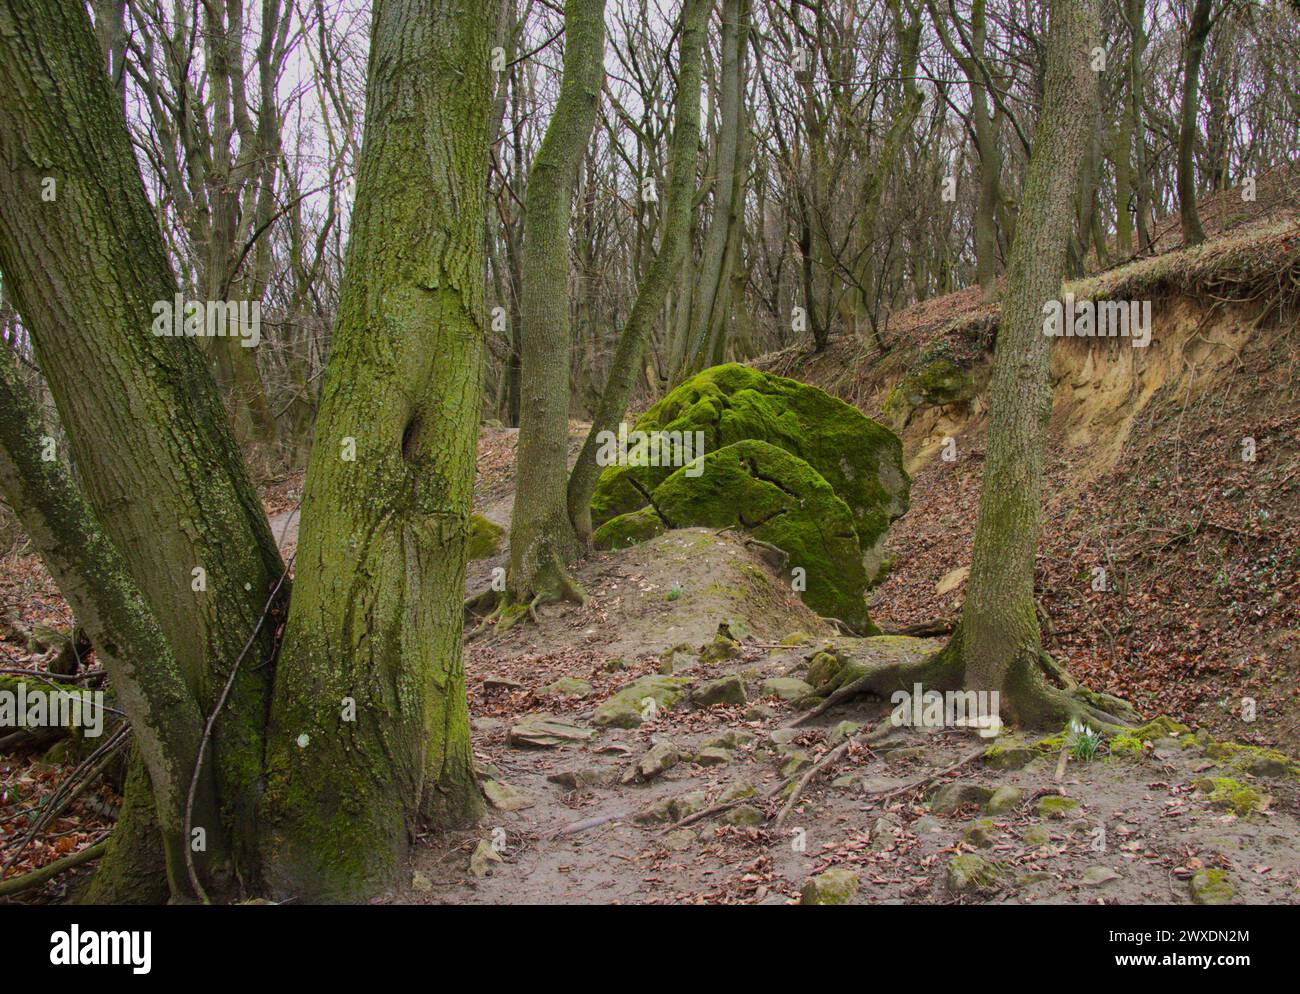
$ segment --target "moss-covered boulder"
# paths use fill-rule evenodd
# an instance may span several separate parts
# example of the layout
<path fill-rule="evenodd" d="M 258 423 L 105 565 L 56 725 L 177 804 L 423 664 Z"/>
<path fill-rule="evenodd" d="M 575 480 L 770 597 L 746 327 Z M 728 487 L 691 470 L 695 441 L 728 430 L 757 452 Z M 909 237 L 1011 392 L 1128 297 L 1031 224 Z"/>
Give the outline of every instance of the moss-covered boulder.
<path fill-rule="evenodd" d="M 596 549 L 606 551 L 627 547 L 645 542 L 665 532 L 668 528 L 663 519 L 652 507 L 648 506 L 639 510 L 620 515 L 609 520 L 596 529 L 593 535 L 593 543 Z"/>
<path fill-rule="evenodd" d="M 655 674 L 642 677 L 622 688 L 598 707 L 593 718 L 593 724 L 603 727 L 634 728 L 640 725 L 649 715 L 658 710 L 671 709 L 681 698 L 690 682 L 687 678 Z"/>
<path fill-rule="evenodd" d="M 500 550 L 505 529 L 479 514 L 470 514 L 470 528 L 465 557 L 470 561 L 493 558 Z"/>
<path fill-rule="evenodd" d="M 736 364 L 723 364 L 696 374 L 650 408 L 634 425 L 634 432 L 702 432 L 705 452 L 713 452 L 742 440 L 761 440 L 789 452 L 811 465 L 849 509 L 869 575 L 874 575 L 879 566 L 886 528 L 907 509 L 909 481 L 903 465 L 901 444 L 898 437 L 851 406 L 812 386 Z M 611 465 L 603 473 L 592 500 L 592 524 L 598 527 L 614 518 L 647 507 L 656 488 L 677 469 L 671 466 Z M 650 460 L 640 460 L 629 450 L 627 463 Z"/>
<path fill-rule="evenodd" d="M 758 539 L 786 552 L 791 570 L 801 568 L 804 589 L 800 592 L 805 603 L 820 615 L 837 618 L 857 631 L 872 632 L 865 603 L 866 576 L 851 511 L 819 473 L 809 463 L 765 441 L 745 440 L 708 453 L 703 459 L 703 472 L 691 477 L 684 468 L 667 478 L 654 492 L 655 509 L 669 527 L 740 527 Z"/>
<path fill-rule="evenodd" d="M 904 428 L 918 410 L 968 402 L 976 396 L 976 386 L 972 372 L 958 364 L 946 347 L 946 342 L 924 353 L 889 394 L 881 411 L 896 431 Z"/>
<path fill-rule="evenodd" d="M 848 904 L 856 894 L 860 885 L 860 876 L 855 872 L 840 868 L 832 868 L 805 881 L 801 891 L 800 904 L 805 905 L 841 905 Z"/>

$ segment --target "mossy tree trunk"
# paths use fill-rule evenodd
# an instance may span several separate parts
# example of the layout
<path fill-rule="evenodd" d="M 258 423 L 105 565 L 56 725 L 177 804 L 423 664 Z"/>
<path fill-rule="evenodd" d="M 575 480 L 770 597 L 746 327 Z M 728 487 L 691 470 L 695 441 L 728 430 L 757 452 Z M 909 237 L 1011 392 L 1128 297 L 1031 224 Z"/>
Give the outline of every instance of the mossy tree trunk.
<path fill-rule="evenodd" d="M 89 505 L 172 650 L 186 689 L 198 711 L 210 714 L 283 568 L 259 501 L 244 468 L 211 376 L 194 340 L 151 335 L 154 302 L 171 300 L 178 289 L 130 145 L 125 121 L 103 68 L 85 10 L 75 5 L 13 0 L 0 9 L 0 263 L 68 434 Z M 251 665 L 241 668 L 213 733 L 210 754 L 219 790 L 221 825 L 206 825 L 209 886 L 218 891 L 256 876 L 255 825 L 269 668 Z M 249 650 L 256 661 L 270 658 L 273 626 L 267 625 Z M 155 659 L 136 659 L 141 683 L 152 681 Z"/>
<path fill-rule="evenodd" d="M 947 652 L 970 690 L 1001 691 L 1004 706 L 1015 720 L 1037 722 L 1053 710 L 1041 671 L 1041 645 L 1034 593 L 1034 567 L 1040 532 L 1044 450 L 1051 403 L 1049 359 L 1052 339 L 1043 335 L 1044 303 L 1060 295 L 1069 241 L 1074 227 L 1074 207 L 1082 158 L 1098 110 L 1089 54 L 1098 35 L 1097 0 L 1054 0 L 1052 12 L 1045 91 L 1011 254 L 1004 306 L 991 377 L 988 445 L 971 572 L 960 622 Z"/>
<path fill-rule="evenodd" d="M 647 341 L 688 248 L 690 220 L 694 202 L 699 139 L 703 41 L 713 0 L 685 0 L 682 11 L 675 117 L 669 160 L 669 178 L 659 247 L 640 286 L 628 318 L 618 340 L 602 396 L 589 431 L 569 479 L 567 494 L 568 514 L 583 548 L 589 547 L 591 539 L 590 502 L 602 468 L 596 463 L 600 432 L 617 430 L 639 375 Z"/>
<path fill-rule="evenodd" d="M 605 0 L 569 0 L 565 6 L 565 47 L 563 76 L 558 101 L 530 170 L 525 199 L 521 301 L 521 397 L 524 413 L 520 423 L 517 463 L 517 500 L 512 517 L 507 588 L 512 602 L 528 605 L 577 593 L 566 569 L 578 556 L 578 545 L 566 506 L 571 337 L 569 278 L 573 208 L 580 167 L 589 143 L 604 77 Z"/>
<path fill-rule="evenodd" d="M 16 513 L 96 649 L 96 657 L 108 674 L 117 699 L 130 721 L 144 770 L 129 781 L 131 794 L 142 788 L 143 797 L 129 797 L 130 804 L 155 811 L 169 893 L 188 894 L 184 839 L 185 808 L 203 725 L 203 716 L 186 686 L 171 647 L 129 574 L 127 566 L 98 525 L 67 470 L 58 459 L 45 459 L 44 433 L 33 413 L 37 404 L 20 383 L 12 354 L 0 356 L 0 493 Z M 206 764 L 193 807 L 193 823 L 214 827 L 211 852 L 223 852 L 212 765 Z M 114 854 L 125 848 L 124 833 L 115 833 Z M 143 840 L 137 851 L 157 851 L 153 840 Z M 197 864 L 206 868 L 206 853 L 197 853 Z"/>
<path fill-rule="evenodd" d="M 359 164 L 357 195 L 340 305 L 305 484 L 294 593 L 277 668 L 268 742 L 263 854 L 271 893 L 325 901 L 359 899 L 395 882 L 400 857 L 420 823 L 467 824 L 482 810 L 473 771 L 462 659 L 462 599 L 484 348 L 483 242 L 494 16 L 476 0 L 378 0 L 371 27 L 366 126 Z"/>

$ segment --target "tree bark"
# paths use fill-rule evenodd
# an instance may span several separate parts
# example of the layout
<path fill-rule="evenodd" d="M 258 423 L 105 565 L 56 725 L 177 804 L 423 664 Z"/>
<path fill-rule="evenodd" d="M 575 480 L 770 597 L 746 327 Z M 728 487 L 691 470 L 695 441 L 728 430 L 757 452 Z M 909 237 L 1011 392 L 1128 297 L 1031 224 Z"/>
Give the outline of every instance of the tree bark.
<path fill-rule="evenodd" d="M 1051 408 L 1050 339 L 1043 334 L 1045 302 L 1060 296 L 1082 157 L 1098 110 L 1089 54 L 1099 33 L 1096 0 L 1054 0 L 1045 91 L 1009 265 L 1007 289 L 991 377 L 989 435 L 970 579 L 960 623 L 951 646 L 964 668 L 964 683 L 970 689 L 1001 692 L 1015 719 L 1032 721 L 1041 715 L 1042 698 L 1038 661 L 1041 645 L 1033 590 L 1035 557 L 1040 533 L 1044 446 Z"/>
<path fill-rule="evenodd" d="M 567 569 L 580 552 L 566 506 L 571 337 L 569 285 L 573 205 L 581 165 L 591 136 L 604 77 L 604 0 L 568 0 L 565 6 L 565 47 L 563 76 L 558 101 L 530 171 L 525 202 L 521 306 L 521 399 L 527 414 L 521 419 L 517 459 L 517 495 L 510 529 L 510 564 L 506 586 L 516 605 L 563 597 L 574 591 Z"/>
<path fill-rule="evenodd" d="M 1194 153 L 1197 136 L 1197 122 L 1199 107 L 1199 85 L 1200 67 L 1206 42 L 1212 22 L 1213 0 L 1195 0 L 1186 41 L 1183 72 L 1183 92 L 1180 110 L 1177 157 L 1177 185 L 1181 226 L 1184 246 L 1198 245 L 1206 239 L 1198 212 Z"/>
<path fill-rule="evenodd" d="M 371 27 L 366 127 L 358 171 L 357 198 L 340 306 L 304 490 L 296 583 L 278 664 L 268 739 L 263 851 L 271 894 L 320 901 L 357 900 L 395 882 L 402 856 L 419 823 L 468 824 L 482 811 L 474 777 L 462 659 L 462 602 L 484 347 L 483 242 L 494 17 L 476 0 L 378 0 Z"/>

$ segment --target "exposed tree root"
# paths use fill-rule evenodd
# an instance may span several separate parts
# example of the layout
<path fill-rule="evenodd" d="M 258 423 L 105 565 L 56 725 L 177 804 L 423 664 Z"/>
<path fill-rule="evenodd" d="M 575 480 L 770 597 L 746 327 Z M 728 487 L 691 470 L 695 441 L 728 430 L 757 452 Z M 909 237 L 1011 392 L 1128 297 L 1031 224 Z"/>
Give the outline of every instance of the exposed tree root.
<path fill-rule="evenodd" d="M 545 604 L 566 601 L 576 603 L 585 608 L 590 602 L 590 598 L 581 585 L 564 570 L 552 570 L 551 582 L 543 588 L 520 597 L 508 591 L 484 590 L 466 599 L 464 605 L 465 614 L 472 615 L 487 611 L 477 625 L 465 635 L 465 642 L 474 641 L 490 633 L 501 635 L 510 630 L 526 616 L 536 624 L 540 624 L 539 607 Z"/>

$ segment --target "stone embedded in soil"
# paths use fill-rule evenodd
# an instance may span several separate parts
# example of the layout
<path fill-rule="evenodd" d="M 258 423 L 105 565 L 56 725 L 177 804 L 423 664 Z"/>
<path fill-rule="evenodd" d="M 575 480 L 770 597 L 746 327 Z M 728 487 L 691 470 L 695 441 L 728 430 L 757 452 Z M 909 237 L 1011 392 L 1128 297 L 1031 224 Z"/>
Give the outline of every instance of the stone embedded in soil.
<path fill-rule="evenodd" d="M 592 693 L 593 689 L 590 683 L 581 679 L 565 676 L 542 688 L 540 692 L 542 696 L 553 696 L 583 698 L 588 696 Z"/>
<path fill-rule="evenodd" d="M 588 768 L 560 771 L 547 776 L 548 781 L 572 790 L 604 783 L 611 779 L 609 772 L 599 767 Z"/>
<path fill-rule="evenodd" d="M 488 676 L 483 679 L 483 685 L 486 690 L 500 689 L 515 690 L 520 689 L 524 686 L 521 682 L 502 676 Z"/>
<path fill-rule="evenodd" d="M 652 718 L 658 711 L 671 709 L 681 698 L 689 682 L 688 678 L 655 674 L 641 677 L 622 688 L 597 708 L 592 723 L 601 727 L 635 728 L 645 720 Z"/>
<path fill-rule="evenodd" d="M 1062 820 L 1077 809 L 1080 802 L 1076 799 L 1058 795 L 1048 795 L 1039 799 L 1036 806 L 1036 811 L 1040 817 L 1048 817 Z"/>
<path fill-rule="evenodd" d="M 662 656 L 658 670 L 661 675 L 672 675 L 691 671 L 698 668 L 698 658 L 691 652 L 674 649 L 667 652 Z"/>
<path fill-rule="evenodd" d="M 673 821 L 680 821 L 704 809 L 708 805 L 706 792 L 700 790 L 685 793 L 674 798 L 669 803 L 669 808 Z"/>
<path fill-rule="evenodd" d="M 668 833 L 664 837 L 663 841 L 664 845 L 673 850 L 680 851 L 688 848 L 696 842 L 696 833 L 688 828 L 681 828 Z"/>
<path fill-rule="evenodd" d="M 808 754 L 802 750 L 792 750 L 786 757 L 780 769 L 781 776 L 787 778 L 793 776 L 813 764 Z"/>
<path fill-rule="evenodd" d="M 1006 739 L 990 746 L 983 752 L 982 759 L 983 766 L 999 769 L 1013 770 L 1022 768 L 1041 754 L 1022 741 L 1011 736 Z"/>
<path fill-rule="evenodd" d="M 738 675 L 733 674 L 713 680 L 705 681 L 694 688 L 691 695 L 692 703 L 700 707 L 710 707 L 716 705 L 744 705 L 747 701 L 743 679 Z"/>
<path fill-rule="evenodd" d="M 1012 811 L 1020 805 L 1023 795 L 1019 788 L 1007 785 L 996 788 L 985 805 L 985 811 L 991 814 L 1002 814 Z"/>
<path fill-rule="evenodd" d="M 746 782 L 738 782 L 725 789 L 719 796 L 717 803 L 723 804 L 752 797 L 757 793 L 756 789 L 750 784 Z"/>
<path fill-rule="evenodd" d="M 1227 873 L 1221 869 L 1211 868 L 1196 872 L 1188 883 L 1192 902 L 1199 905 L 1223 905 L 1231 903 L 1235 895 L 1233 884 Z"/>
<path fill-rule="evenodd" d="M 430 893 L 433 889 L 433 885 L 432 881 L 427 874 L 417 870 L 412 873 L 411 886 L 412 891 L 419 893 Z"/>
<path fill-rule="evenodd" d="M 714 747 L 704 747 L 694 756 L 694 762 L 703 766 L 720 766 L 731 762 L 733 756 L 731 752 L 725 749 Z"/>
<path fill-rule="evenodd" d="M 729 825 L 740 827 L 755 827 L 763 824 L 766 820 L 765 816 L 761 810 L 752 805 L 742 804 L 728 811 L 722 816 L 722 820 Z"/>
<path fill-rule="evenodd" d="M 522 810 L 534 805 L 536 801 L 532 796 L 508 784 L 494 780 L 485 780 L 482 785 L 483 791 L 491 805 L 496 809 L 507 812 Z"/>
<path fill-rule="evenodd" d="M 1039 825 L 1031 825 L 1025 829 L 1022 835 L 1022 840 L 1026 845 L 1037 847 L 1045 845 L 1050 842 L 1051 836 L 1050 832 L 1045 826 Z"/>
<path fill-rule="evenodd" d="M 764 680 L 762 684 L 762 689 L 764 696 L 774 696 L 783 701 L 794 701 L 812 694 L 813 688 L 805 681 L 790 677 L 777 677 Z"/>
<path fill-rule="evenodd" d="M 552 715 L 544 713 L 534 713 L 523 717 L 509 730 L 509 741 L 511 745 L 525 747 L 555 748 L 562 745 L 589 741 L 596 734 L 593 730 L 559 719 Z"/>
<path fill-rule="evenodd" d="M 973 854 L 960 854 L 953 857 L 949 864 L 945 883 L 949 892 L 955 895 L 984 892 L 994 889 L 1001 881 L 1004 871 L 1003 867 L 995 861 Z"/>
<path fill-rule="evenodd" d="M 963 842 L 977 848 L 989 848 L 994 845 L 995 825 L 993 820 L 987 818 L 974 820 L 964 829 L 962 837 Z"/>
<path fill-rule="evenodd" d="M 479 841 L 470 859 L 469 868 L 471 873 L 479 879 L 487 875 L 495 864 L 500 864 L 504 862 L 499 854 L 488 840 L 484 839 Z"/>
<path fill-rule="evenodd" d="M 862 727 L 859 723 L 847 720 L 839 722 L 831 731 L 826 738 L 826 744 L 829 746 L 835 746 L 847 738 L 857 733 Z"/>
<path fill-rule="evenodd" d="M 713 747 L 731 750 L 742 748 L 755 740 L 756 736 L 753 732 L 743 729 L 728 729 L 727 731 L 701 743 L 701 748 Z"/>
<path fill-rule="evenodd" d="M 647 782 L 657 777 L 678 763 L 680 759 L 680 755 L 675 746 L 665 741 L 660 741 L 651 747 L 638 761 L 635 768 L 635 776 L 642 782 Z"/>
<path fill-rule="evenodd" d="M 856 895 L 860 885 L 860 878 L 858 874 L 847 869 L 833 868 L 806 880 L 801 891 L 800 904 L 805 905 L 847 905 Z"/>
<path fill-rule="evenodd" d="M 1104 866 L 1093 866 L 1085 869 L 1079 881 L 1081 886 L 1093 888 L 1100 887 L 1120 878 L 1120 874 L 1111 868 Z"/>
<path fill-rule="evenodd" d="M 871 825 L 868 845 L 872 852 L 883 852 L 896 845 L 901 837 L 902 831 L 896 824 L 885 818 L 877 818 Z"/>
<path fill-rule="evenodd" d="M 760 721 L 769 720 L 776 716 L 776 712 L 771 706 L 761 703 L 755 703 L 750 705 L 742 715 L 743 719 L 747 721 Z"/>
<path fill-rule="evenodd" d="M 698 656 L 699 663 L 707 665 L 717 663 L 739 656 L 743 650 L 741 642 L 719 631 L 710 642 L 701 647 Z"/>
<path fill-rule="evenodd" d="M 949 783 L 938 788 L 930 797 L 930 810 L 936 814 L 948 814 L 969 803 L 985 805 L 994 793 L 991 789 L 976 784 L 962 783 Z"/>

